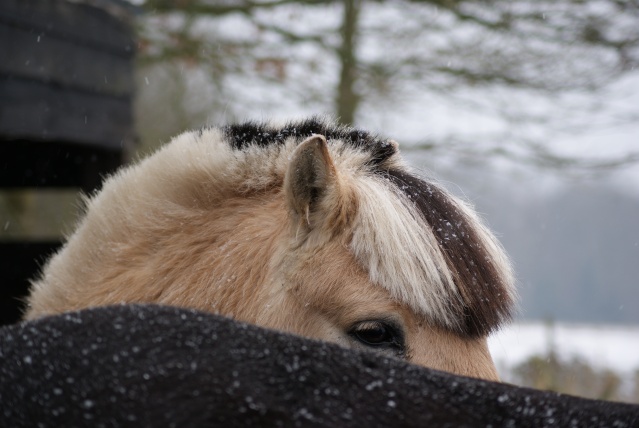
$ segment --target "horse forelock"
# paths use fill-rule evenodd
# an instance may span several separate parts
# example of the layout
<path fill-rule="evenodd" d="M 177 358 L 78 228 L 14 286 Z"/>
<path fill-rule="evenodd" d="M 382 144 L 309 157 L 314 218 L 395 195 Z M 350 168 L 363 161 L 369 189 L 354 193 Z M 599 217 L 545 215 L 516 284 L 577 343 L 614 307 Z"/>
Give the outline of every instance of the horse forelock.
<path fill-rule="evenodd" d="M 485 336 L 510 318 L 516 298 L 510 264 L 502 248 L 471 208 L 432 182 L 422 179 L 405 168 L 391 168 L 379 172 L 378 176 L 362 186 L 358 229 L 354 230 L 352 246 L 355 255 L 368 269 L 372 280 L 383 286 L 396 298 L 443 327 L 470 337 Z"/>

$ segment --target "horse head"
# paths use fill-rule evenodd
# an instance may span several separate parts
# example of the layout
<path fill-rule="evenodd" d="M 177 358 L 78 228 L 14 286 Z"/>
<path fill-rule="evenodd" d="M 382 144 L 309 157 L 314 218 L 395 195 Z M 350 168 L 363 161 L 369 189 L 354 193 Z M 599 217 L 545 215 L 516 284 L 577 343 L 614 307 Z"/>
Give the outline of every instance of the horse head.
<path fill-rule="evenodd" d="M 33 282 L 26 318 L 100 305 L 143 302 L 182 306 L 218 313 L 258 325 L 398 357 L 417 364 L 469 376 L 498 379 L 485 337 L 510 318 L 515 295 L 510 265 L 503 249 L 470 207 L 432 181 L 421 177 L 403 162 L 396 142 L 355 129 L 337 126 L 317 118 L 280 126 L 250 123 L 183 133 L 151 156 L 108 177 L 100 191 L 86 200 L 86 213 L 62 249 L 46 264 L 39 279 Z"/>

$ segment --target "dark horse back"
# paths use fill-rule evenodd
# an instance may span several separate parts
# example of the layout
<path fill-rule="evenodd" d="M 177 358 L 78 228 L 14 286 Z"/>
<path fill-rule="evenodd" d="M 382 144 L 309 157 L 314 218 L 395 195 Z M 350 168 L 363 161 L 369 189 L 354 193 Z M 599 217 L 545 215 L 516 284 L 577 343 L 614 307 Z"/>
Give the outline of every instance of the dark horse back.
<path fill-rule="evenodd" d="M 117 306 L 92 309 L 30 321 L 0 330 L 0 426 L 206 426 L 417 426 L 499 426 L 540 427 L 544 426 L 639 427 L 639 406 L 590 400 L 463 377 L 414 366 L 395 359 L 349 350 L 333 345 L 276 332 L 195 311 L 157 306 Z"/>

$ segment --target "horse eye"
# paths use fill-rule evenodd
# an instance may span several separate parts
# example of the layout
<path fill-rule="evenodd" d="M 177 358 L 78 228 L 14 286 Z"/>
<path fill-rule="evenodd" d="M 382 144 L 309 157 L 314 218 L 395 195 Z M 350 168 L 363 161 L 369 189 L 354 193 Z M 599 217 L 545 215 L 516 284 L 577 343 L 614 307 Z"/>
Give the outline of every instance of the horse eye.
<path fill-rule="evenodd" d="M 357 323 L 350 331 L 349 334 L 357 340 L 365 345 L 373 347 L 398 347 L 402 346 L 401 339 L 397 333 L 395 328 L 381 321 L 365 321 Z"/>

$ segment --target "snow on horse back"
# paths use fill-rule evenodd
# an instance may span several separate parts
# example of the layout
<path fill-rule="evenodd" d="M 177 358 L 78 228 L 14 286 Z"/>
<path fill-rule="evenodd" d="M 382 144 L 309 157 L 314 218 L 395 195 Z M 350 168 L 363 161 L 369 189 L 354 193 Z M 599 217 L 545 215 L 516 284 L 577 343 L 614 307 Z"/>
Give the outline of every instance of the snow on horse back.
<path fill-rule="evenodd" d="M 124 303 L 155 303 L 200 309 L 271 328 L 402 358 L 421 365 L 468 376 L 498 379 L 485 337 L 510 318 L 515 296 L 510 263 L 499 244 L 470 207 L 431 181 L 420 177 L 402 161 L 396 142 L 314 118 L 281 126 L 253 123 L 207 128 L 181 134 L 151 156 L 121 170 L 106 180 L 101 191 L 86 199 L 86 211 L 77 228 L 59 252 L 50 259 L 31 288 L 26 319 L 88 307 Z"/>

